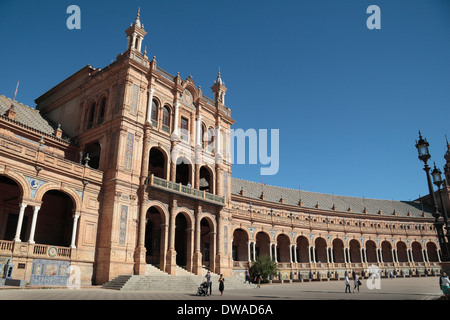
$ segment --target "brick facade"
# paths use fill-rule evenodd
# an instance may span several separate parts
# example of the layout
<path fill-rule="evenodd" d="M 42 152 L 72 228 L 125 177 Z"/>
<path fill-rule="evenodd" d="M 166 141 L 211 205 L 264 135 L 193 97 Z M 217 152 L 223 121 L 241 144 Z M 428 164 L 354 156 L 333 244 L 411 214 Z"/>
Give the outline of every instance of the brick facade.
<path fill-rule="evenodd" d="M 183 80 L 179 74 L 173 76 L 159 67 L 154 56 L 151 60 L 142 49 L 142 42 L 146 34 L 138 17 L 126 31 L 128 48 L 113 63 L 102 69 L 86 66 L 36 99 L 36 109 L 54 126 L 50 129 L 38 123 L 26 123 L 20 117 L 30 113 L 32 109 L 3 97 L 14 108 L 8 108 L 0 119 L 0 180 L 3 205 L 0 211 L 0 257 L 11 257 L 14 267 L 14 279 L 40 279 L 33 264 L 45 260 L 42 265 L 54 263 L 53 268 L 64 271 L 67 262 L 81 269 L 82 284 L 102 284 L 121 274 L 145 274 L 145 264 L 150 263 L 171 274 L 176 273 L 176 264 L 199 275 L 203 266 L 226 275 L 242 273 L 257 255 L 266 254 L 278 262 L 282 278 L 317 277 L 336 277 L 344 270 L 363 269 L 374 263 L 385 272 L 395 269 L 413 274 L 429 273 L 439 269 L 439 250 L 432 219 L 426 204 L 381 201 L 382 205 L 392 204 L 391 211 L 375 210 L 376 204 L 362 208 L 357 206 L 365 199 L 352 199 L 355 205 L 345 205 L 344 196 L 331 205 L 331 196 L 310 193 L 313 200 L 300 196 L 296 199 L 289 198 L 289 190 L 275 187 L 260 192 L 258 184 L 231 178 L 231 153 L 228 133 L 234 121 L 225 103 L 226 87 L 219 73 L 211 88 L 214 99 L 209 99 L 190 77 Z M 444 194 L 448 202 L 448 189 Z"/>

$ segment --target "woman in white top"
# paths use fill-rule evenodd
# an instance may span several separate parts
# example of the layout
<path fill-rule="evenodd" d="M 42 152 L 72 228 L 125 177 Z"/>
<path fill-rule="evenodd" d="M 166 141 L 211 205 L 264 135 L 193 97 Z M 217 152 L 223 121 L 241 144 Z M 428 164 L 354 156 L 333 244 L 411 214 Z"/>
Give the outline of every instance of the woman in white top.
<path fill-rule="evenodd" d="M 359 287 L 361 284 L 359 280 L 359 274 L 357 273 L 355 273 L 354 282 L 354 287 L 353 291 L 354 293 L 356 288 L 357 289 L 359 294 Z"/>
<path fill-rule="evenodd" d="M 450 285 L 450 281 L 446 273 L 444 271 L 440 279 L 440 283 L 441 289 L 443 292 L 445 296 L 445 299 L 448 300 L 450 292 L 449 293 Z"/>

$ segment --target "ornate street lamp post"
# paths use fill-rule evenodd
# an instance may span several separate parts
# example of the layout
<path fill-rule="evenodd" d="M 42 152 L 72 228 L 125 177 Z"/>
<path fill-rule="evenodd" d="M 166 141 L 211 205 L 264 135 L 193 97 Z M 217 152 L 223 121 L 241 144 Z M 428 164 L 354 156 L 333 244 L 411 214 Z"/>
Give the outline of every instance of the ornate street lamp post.
<path fill-rule="evenodd" d="M 443 199 L 441 189 L 441 185 L 445 185 L 446 181 L 442 179 L 441 174 L 443 173 L 436 166 L 434 163 L 434 168 L 432 172 L 431 173 L 433 181 L 433 182 L 438 188 L 438 192 L 443 215 L 444 223 L 446 231 L 445 235 L 447 239 L 447 243 L 450 243 L 450 228 L 449 228 L 447 212 Z"/>
<path fill-rule="evenodd" d="M 430 174 L 430 168 L 426 162 L 431 158 L 428 148 L 429 144 L 426 139 L 422 138 L 420 131 L 419 132 L 419 139 L 416 143 L 416 147 L 418 152 L 418 158 L 424 162 L 424 169 L 423 169 L 426 173 L 427 180 L 430 197 L 431 201 L 431 205 L 433 210 L 432 214 L 435 219 L 434 224 L 435 228 L 437 232 L 439 242 L 442 256 L 441 255 L 441 260 L 445 262 L 450 261 L 447 242 L 446 241 L 443 230 L 443 222 L 439 220 L 440 216 L 439 210 L 437 205 Z"/>

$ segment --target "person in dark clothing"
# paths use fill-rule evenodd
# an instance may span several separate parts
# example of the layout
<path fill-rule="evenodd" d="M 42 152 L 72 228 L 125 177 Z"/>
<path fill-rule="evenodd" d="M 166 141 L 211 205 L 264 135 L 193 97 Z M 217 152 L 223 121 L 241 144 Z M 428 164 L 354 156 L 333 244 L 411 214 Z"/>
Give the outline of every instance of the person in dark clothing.
<path fill-rule="evenodd" d="M 219 290 L 221 293 L 221 295 L 223 295 L 224 287 L 224 282 L 225 280 L 222 274 L 220 274 L 219 283 Z"/>

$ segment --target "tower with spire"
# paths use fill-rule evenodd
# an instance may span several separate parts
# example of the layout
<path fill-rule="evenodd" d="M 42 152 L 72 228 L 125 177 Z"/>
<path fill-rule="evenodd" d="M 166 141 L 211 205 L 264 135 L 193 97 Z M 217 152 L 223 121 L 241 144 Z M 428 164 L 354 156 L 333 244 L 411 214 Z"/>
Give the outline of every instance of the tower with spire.
<path fill-rule="evenodd" d="M 445 165 L 444 166 L 444 170 L 445 178 L 447 182 L 447 186 L 450 180 L 450 144 L 446 135 L 446 142 L 447 148 L 444 158 L 446 161 Z"/>
<path fill-rule="evenodd" d="M 211 88 L 214 95 L 214 100 L 216 104 L 216 107 L 223 106 L 225 105 L 225 94 L 227 90 L 227 88 L 221 77 L 220 67 L 219 66 L 218 74 L 213 86 Z"/>
<path fill-rule="evenodd" d="M 127 44 L 127 51 L 132 50 L 133 50 L 137 51 L 141 53 L 143 39 L 147 33 L 144 29 L 144 27 L 140 20 L 140 9 L 139 7 L 138 12 L 136 18 L 133 24 L 130 25 L 130 26 L 125 32 L 127 36 L 128 43 Z"/>

